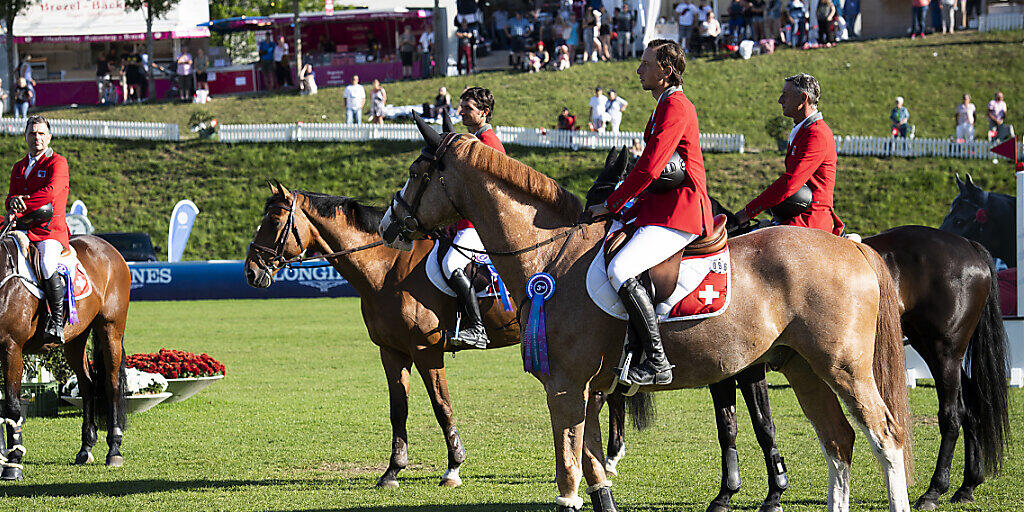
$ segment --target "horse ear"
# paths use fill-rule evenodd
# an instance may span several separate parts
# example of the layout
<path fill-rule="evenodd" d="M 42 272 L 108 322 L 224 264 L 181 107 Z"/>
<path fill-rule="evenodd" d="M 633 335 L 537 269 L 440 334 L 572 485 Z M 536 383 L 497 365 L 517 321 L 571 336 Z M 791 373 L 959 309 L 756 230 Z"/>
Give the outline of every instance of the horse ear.
<path fill-rule="evenodd" d="M 442 117 L 442 132 L 447 133 L 454 133 L 455 131 L 451 118 L 447 110 L 444 110 Z"/>
<path fill-rule="evenodd" d="M 962 191 L 964 188 L 964 184 L 963 182 L 960 178 L 958 173 L 956 173 L 955 176 L 956 183 L 958 187 L 958 189 Z"/>
<path fill-rule="evenodd" d="M 440 146 L 442 141 L 441 136 L 431 127 L 415 112 L 413 112 L 413 118 L 420 132 L 428 146 L 435 148 Z"/>
<path fill-rule="evenodd" d="M 629 155 L 627 149 L 624 145 L 619 153 L 614 165 L 615 165 L 616 175 L 617 179 L 621 179 L 625 173 Z"/>
<path fill-rule="evenodd" d="M 279 190 L 274 184 L 271 180 L 267 179 L 266 182 L 271 191 L 272 195 L 277 195 L 279 192 Z"/>
<path fill-rule="evenodd" d="M 610 168 L 617 159 L 618 155 L 618 148 L 613 148 L 609 150 L 609 151 L 606 157 L 604 168 L 606 169 Z"/>
<path fill-rule="evenodd" d="M 964 176 L 966 176 L 966 185 L 972 187 L 976 187 L 970 174 L 968 173 Z"/>
<path fill-rule="evenodd" d="M 278 182 L 277 184 L 279 192 L 280 192 L 283 197 L 290 200 L 292 197 L 292 193 L 288 190 L 282 185 Z"/>

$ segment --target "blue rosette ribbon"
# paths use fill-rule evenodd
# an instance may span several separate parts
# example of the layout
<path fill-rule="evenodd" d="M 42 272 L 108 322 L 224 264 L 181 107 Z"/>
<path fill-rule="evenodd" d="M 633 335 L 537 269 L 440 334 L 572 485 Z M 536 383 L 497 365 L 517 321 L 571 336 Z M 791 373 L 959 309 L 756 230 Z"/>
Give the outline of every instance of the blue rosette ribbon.
<path fill-rule="evenodd" d="M 548 359 L 544 302 L 553 296 L 555 289 L 555 284 L 552 276 L 541 271 L 531 276 L 527 283 L 527 295 L 531 302 L 531 307 L 529 319 L 527 326 L 523 333 L 521 348 L 525 372 L 550 375 Z"/>
<path fill-rule="evenodd" d="M 65 300 L 67 301 L 67 312 L 65 322 L 71 324 L 77 324 L 79 319 L 74 291 L 74 284 L 71 271 L 65 264 L 60 263 L 57 268 L 57 272 L 65 276 L 66 282 Z"/>

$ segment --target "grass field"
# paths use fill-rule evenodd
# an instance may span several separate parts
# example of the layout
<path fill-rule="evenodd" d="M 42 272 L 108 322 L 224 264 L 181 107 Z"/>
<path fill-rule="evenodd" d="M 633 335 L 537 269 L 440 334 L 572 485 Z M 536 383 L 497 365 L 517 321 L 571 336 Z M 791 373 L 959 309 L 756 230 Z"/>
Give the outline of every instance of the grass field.
<path fill-rule="evenodd" d="M 770 147 L 773 143 L 763 131 L 767 119 L 781 114 L 777 101 L 783 78 L 803 71 L 818 77 L 822 88 L 822 112 L 836 134 L 888 136 L 888 117 L 895 96 L 905 96 L 918 137 L 946 138 L 954 134 L 953 113 L 963 94 L 970 93 L 979 110 L 979 126 L 983 123 L 985 106 L 997 89 L 1005 92 L 1012 123 L 1020 118 L 1019 113 L 1024 104 L 1024 68 L 1021 64 L 1021 31 L 988 33 L 972 32 L 914 40 L 893 39 L 846 43 L 835 48 L 810 51 L 785 50 L 746 61 L 731 58 L 719 60 L 690 59 L 684 78 L 684 89 L 698 110 L 702 132 L 744 133 L 749 147 Z M 456 98 L 466 85 L 480 85 L 494 91 L 497 104 L 493 123 L 499 125 L 553 128 L 561 106 L 568 106 L 585 126 L 589 110 L 587 100 L 597 85 L 616 90 L 631 104 L 623 116 L 622 130 L 642 130 L 654 105 L 653 97 L 639 88 L 635 72 L 637 60 L 576 66 L 567 71 L 535 74 L 493 72 L 470 76 L 408 81 L 387 85 L 388 102 L 397 105 L 431 102 L 440 86 L 445 85 Z M 311 97 L 290 93 L 216 98 L 203 108 L 216 115 L 221 123 L 344 122 L 344 105 L 342 88 L 328 88 Z M 86 107 L 52 113 L 54 117 L 169 122 L 180 124 L 187 135 L 187 120 L 197 106 L 161 103 L 110 108 Z"/>
<path fill-rule="evenodd" d="M 127 461 L 122 469 L 70 466 L 79 445 L 80 415 L 68 411 L 53 419 L 30 419 L 26 424 L 25 482 L 0 484 L 1 509 L 30 511 L 213 510 L 455 512 L 550 511 L 556 494 L 550 424 L 540 384 L 522 371 L 518 348 L 447 357 L 449 379 L 460 431 L 469 456 L 461 473 L 466 485 L 454 490 L 436 486 L 445 467 L 444 444 L 419 381 L 413 383 L 409 421 L 410 467 L 400 475 L 401 489 L 376 491 L 373 487 L 389 456 L 390 438 L 384 382 L 376 348 L 368 340 L 355 299 L 294 300 L 136 303 L 131 306 L 126 341 L 127 352 L 148 352 L 163 347 L 210 353 L 227 365 L 227 377 L 191 400 L 131 416 L 123 450 Z M 622 511 L 702 511 L 717 491 L 719 458 L 709 393 L 698 389 L 658 394 L 659 417 L 651 431 L 627 434 L 627 451 L 613 489 Z M 770 391 L 780 444 L 792 481 L 783 501 L 786 511 L 823 510 L 827 473 L 814 434 L 787 387 L 777 386 Z M 1024 480 L 1024 449 L 1019 441 L 1009 447 L 1003 474 L 978 488 L 976 505 L 957 507 L 946 504 L 941 510 L 1019 511 Z M 930 386 L 911 390 L 918 483 L 910 489 L 912 501 L 926 487 L 937 448 L 936 395 Z M 859 435 L 853 466 L 852 510 L 887 510 L 881 476 L 863 438 Z M 745 413 L 741 411 L 739 448 L 745 487 L 733 502 L 741 510 L 755 510 L 765 491 L 763 464 Z M 1011 389 L 1013 433 L 1017 440 L 1024 438 L 1022 392 Z M 960 485 L 962 451 L 954 458 L 953 487 Z M 99 460 L 106 452 L 102 438 L 96 449 Z"/>

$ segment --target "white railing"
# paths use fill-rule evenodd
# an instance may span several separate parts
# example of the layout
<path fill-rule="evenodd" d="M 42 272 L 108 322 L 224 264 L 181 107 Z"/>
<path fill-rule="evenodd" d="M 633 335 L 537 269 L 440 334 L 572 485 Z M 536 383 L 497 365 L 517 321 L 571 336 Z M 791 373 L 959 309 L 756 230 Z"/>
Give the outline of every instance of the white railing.
<path fill-rule="evenodd" d="M 115 121 L 48 119 L 52 134 L 58 137 L 72 137 L 112 139 L 179 141 L 179 128 L 177 124 L 142 122 L 127 122 Z M 24 135 L 26 119 L 0 118 L 0 133 L 11 135 Z"/>
<path fill-rule="evenodd" d="M 910 139 L 881 137 L 835 136 L 838 153 L 842 155 L 861 156 L 926 157 L 925 156 L 965 159 L 981 159 L 1002 158 L 991 152 L 990 148 L 995 144 L 985 141 L 958 142 L 947 139 L 930 139 L 920 138 Z"/>
<path fill-rule="evenodd" d="M 304 123 L 296 124 L 221 125 L 219 129 L 219 141 L 229 143 L 252 142 L 358 142 L 373 140 L 420 140 L 421 136 L 416 126 L 411 124 L 379 125 L 361 124 Z M 494 129 L 502 143 L 533 147 L 546 147 L 568 149 L 608 149 L 625 145 L 630 146 L 634 138 L 642 139 L 642 132 L 599 133 L 590 132 L 535 129 L 531 128 L 498 126 Z M 702 150 L 713 152 L 744 152 L 744 136 L 735 134 L 700 134 Z"/>
<path fill-rule="evenodd" d="M 984 14 L 979 17 L 978 28 L 980 32 L 1011 30 L 1016 30 L 1024 28 L 1024 9 L 1017 8 L 1012 11 L 993 14 Z"/>

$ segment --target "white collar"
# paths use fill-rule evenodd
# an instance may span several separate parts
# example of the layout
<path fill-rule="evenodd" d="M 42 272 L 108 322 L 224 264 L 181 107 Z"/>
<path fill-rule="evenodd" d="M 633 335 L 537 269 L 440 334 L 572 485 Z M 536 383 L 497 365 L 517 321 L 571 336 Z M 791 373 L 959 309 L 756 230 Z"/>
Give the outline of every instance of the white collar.
<path fill-rule="evenodd" d="M 487 131 L 492 129 L 491 125 L 488 123 L 484 123 L 474 134 L 474 136 L 479 137 L 483 133 Z"/>
<path fill-rule="evenodd" d="M 789 144 L 791 144 L 795 138 L 801 127 L 812 124 L 818 120 L 822 119 L 823 117 L 819 110 L 814 113 L 808 116 L 803 120 L 799 123 L 795 125 L 790 134 L 789 139 Z"/>

